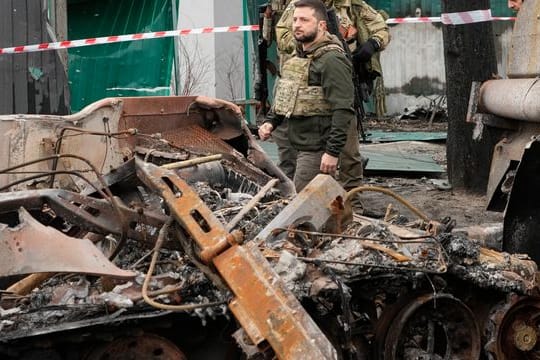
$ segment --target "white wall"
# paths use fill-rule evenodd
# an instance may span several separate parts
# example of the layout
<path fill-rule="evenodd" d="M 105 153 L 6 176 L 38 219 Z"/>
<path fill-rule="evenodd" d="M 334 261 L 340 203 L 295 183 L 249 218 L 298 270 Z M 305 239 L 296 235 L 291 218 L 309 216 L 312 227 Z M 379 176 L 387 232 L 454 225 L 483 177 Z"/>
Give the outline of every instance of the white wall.
<path fill-rule="evenodd" d="M 200 94 L 230 100 L 240 100 L 245 98 L 244 37 L 244 32 L 226 33 L 191 35 L 179 39 L 189 54 L 196 59 L 195 65 L 200 69 L 204 68 L 206 74 L 198 74 L 198 77 L 203 77 L 200 85 L 195 88 L 192 94 L 196 95 Z M 237 25 L 243 25 L 243 0 L 222 0 L 218 1 L 206 0 L 181 0 L 179 12 L 180 28 L 195 28 L 211 26 L 215 27 Z M 253 62 L 254 58 L 251 36 L 255 36 L 257 32 L 249 32 L 248 43 L 251 55 L 250 74 L 254 73 Z M 187 75 L 186 60 L 181 61 L 180 88 Z"/>
<path fill-rule="evenodd" d="M 215 47 L 216 61 L 216 92 L 218 97 L 229 100 L 245 99 L 244 70 L 244 32 L 237 33 L 225 33 L 216 35 L 216 43 Z M 216 26 L 242 25 L 243 17 L 243 0 L 223 0 L 221 1 L 216 1 L 215 7 L 216 15 Z"/>
<path fill-rule="evenodd" d="M 204 95 L 212 97 L 216 97 L 216 74 L 215 53 L 216 35 L 211 33 L 210 34 L 190 35 L 176 38 L 179 43 L 179 53 L 180 71 L 178 81 L 179 95 L 189 91 L 191 95 Z M 215 1 L 211 0 L 180 0 L 178 23 L 178 28 L 192 28 L 211 27 L 215 26 L 214 15 L 215 14 L 214 5 Z M 196 80 L 192 83 L 191 89 L 187 89 L 186 82 L 190 77 Z M 191 60 L 186 60 L 186 55 Z"/>
<path fill-rule="evenodd" d="M 385 86 L 387 90 L 387 113 L 391 115 L 402 113 L 406 107 L 410 109 L 416 106 L 429 106 L 430 99 L 434 100 L 444 92 L 445 86 L 445 71 L 442 26 L 428 23 L 422 24 L 404 24 L 394 25 L 390 27 L 391 41 L 381 57 L 381 61 L 383 69 Z M 493 22 L 499 74 L 504 77 L 507 61 L 513 22 Z"/>

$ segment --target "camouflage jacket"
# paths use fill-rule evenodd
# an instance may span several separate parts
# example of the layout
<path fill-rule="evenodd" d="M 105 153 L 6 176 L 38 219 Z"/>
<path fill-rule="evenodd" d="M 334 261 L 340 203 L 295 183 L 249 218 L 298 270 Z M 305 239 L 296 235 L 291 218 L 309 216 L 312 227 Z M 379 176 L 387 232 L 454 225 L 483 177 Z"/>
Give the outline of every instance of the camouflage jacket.
<path fill-rule="evenodd" d="M 322 87 L 324 97 L 330 106 L 331 115 L 327 116 L 322 115 L 312 116 L 291 116 L 288 121 L 289 141 L 294 148 L 300 151 L 324 151 L 333 156 L 338 156 L 345 144 L 350 123 L 356 117 L 353 106 L 354 100 L 354 90 L 352 82 L 352 66 L 342 51 L 325 51 L 321 56 L 313 58 L 309 66 L 308 85 Z M 312 45 L 307 51 L 303 51 L 300 47 L 296 49 L 295 56 L 306 58 L 322 47 L 332 44 L 339 43 L 336 37 L 327 33 L 320 41 Z M 276 114 L 272 110 L 266 119 L 276 128 L 282 122 L 284 117 Z"/>
<path fill-rule="evenodd" d="M 390 40 L 389 28 L 387 27 L 385 17 L 362 0 L 324 0 L 325 6 L 334 6 L 337 14 L 341 16 L 341 21 L 354 26 L 357 30 L 357 44 L 364 44 L 369 38 L 373 38 L 380 46 L 380 52 L 386 47 Z M 280 58 L 280 67 L 289 58 L 293 55 L 296 45 L 292 32 L 292 28 L 294 5 L 297 0 L 291 0 L 281 15 L 275 27 L 276 38 L 277 46 Z M 380 74 L 383 74 L 378 56 L 374 56 L 370 64 L 372 69 Z M 355 49 L 351 47 L 351 52 Z M 347 18 L 346 22 L 343 18 Z"/>

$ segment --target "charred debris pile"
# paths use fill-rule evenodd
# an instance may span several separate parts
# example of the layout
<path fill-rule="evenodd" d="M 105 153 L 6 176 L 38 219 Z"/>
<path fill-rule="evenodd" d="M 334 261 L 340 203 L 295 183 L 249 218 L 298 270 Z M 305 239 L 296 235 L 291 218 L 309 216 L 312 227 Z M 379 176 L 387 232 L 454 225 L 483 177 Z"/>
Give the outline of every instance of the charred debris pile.
<path fill-rule="evenodd" d="M 32 124 L 8 117 L 0 122 L 18 130 L 6 135 L 15 152 L 0 174 L 0 231 L 2 291 L 0 314 L 0 354 L 15 358 L 47 351 L 65 359 L 84 355 L 96 359 L 122 348 L 126 333 L 193 359 L 199 347 L 213 347 L 225 335 L 199 330 L 185 333 L 182 341 L 156 330 L 156 324 L 167 324 L 169 335 L 195 322 L 200 329 L 226 324 L 226 337 L 237 340 L 233 352 L 246 354 L 250 358 L 271 354 L 281 358 L 304 358 L 297 352 L 303 348 L 310 358 L 420 358 L 479 358 L 482 353 L 497 359 L 536 351 L 538 312 L 536 264 L 524 255 L 513 255 L 486 248 L 463 232 L 454 232 L 452 221 L 436 222 L 389 190 L 366 186 L 355 192 L 376 191 L 404 205 L 410 212 L 376 219 L 353 212 L 348 199 L 355 193 L 346 193 L 331 177 L 320 175 L 298 195 L 291 184 L 258 147 L 232 104 L 208 98 L 145 99 L 109 99 L 86 109 L 76 118 L 39 118 Z"/>

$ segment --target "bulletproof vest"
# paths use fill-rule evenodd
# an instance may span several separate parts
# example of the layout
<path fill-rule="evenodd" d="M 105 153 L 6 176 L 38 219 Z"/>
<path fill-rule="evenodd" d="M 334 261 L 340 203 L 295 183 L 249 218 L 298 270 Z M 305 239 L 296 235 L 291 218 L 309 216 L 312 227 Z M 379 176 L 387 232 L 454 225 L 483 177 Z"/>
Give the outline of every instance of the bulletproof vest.
<path fill-rule="evenodd" d="M 293 57 L 285 62 L 282 69 L 282 75 L 278 82 L 275 93 L 274 112 L 279 115 L 282 115 L 288 118 L 292 116 L 328 116 L 332 114 L 331 109 L 331 104 L 325 99 L 322 86 L 308 86 L 310 65 L 313 60 L 318 58 L 327 52 L 332 51 L 344 51 L 338 44 L 328 44 L 316 50 L 313 54 L 309 54 L 306 58 Z"/>

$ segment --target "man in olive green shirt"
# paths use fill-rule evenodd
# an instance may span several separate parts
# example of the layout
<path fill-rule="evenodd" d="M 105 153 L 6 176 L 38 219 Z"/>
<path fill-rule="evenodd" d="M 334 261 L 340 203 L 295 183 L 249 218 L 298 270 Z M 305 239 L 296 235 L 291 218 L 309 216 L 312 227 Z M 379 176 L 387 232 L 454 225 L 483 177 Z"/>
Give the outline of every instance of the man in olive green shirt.
<path fill-rule="evenodd" d="M 358 61 L 367 65 L 368 70 L 376 74 L 383 75 L 379 60 L 379 52 L 383 50 L 390 41 L 389 30 L 384 17 L 362 0 L 324 0 L 324 4 L 328 7 L 334 7 L 339 20 L 340 31 Z M 346 190 L 362 185 L 363 169 L 362 159 L 359 152 L 357 124 L 355 118 L 352 122 L 349 129 L 349 139 L 339 159 L 339 181 Z M 292 22 L 294 8 L 298 0 L 289 0 L 275 27 L 277 46 L 281 65 L 294 55 L 296 44 L 292 30 Z M 288 122 L 286 118 L 279 127 L 273 131 L 272 136 L 278 146 L 280 168 L 290 177 L 294 177 L 296 162 L 296 149 L 288 142 Z M 384 94 L 376 97 L 382 101 L 377 101 L 377 113 L 385 113 Z"/>
<path fill-rule="evenodd" d="M 338 39 L 326 31 L 326 6 L 319 0 L 299 0 L 296 4 L 293 15 L 293 36 L 298 44 L 295 55 L 282 65 L 282 77 L 277 85 L 274 105 L 265 122 L 259 127 L 259 135 L 262 140 L 268 139 L 271 133 L 284 119 L 288 120 L 288 136 L 291 144 L 298 153 L 294 182 L 298 192 L 319 173 L 334 175 L 337 169 L 338 160 L 347 140 L 347 132 L 351 123 L 355 118 L 354 105 L 354 90 L 352 82 L 352 66 L 345 54 Z"/>

